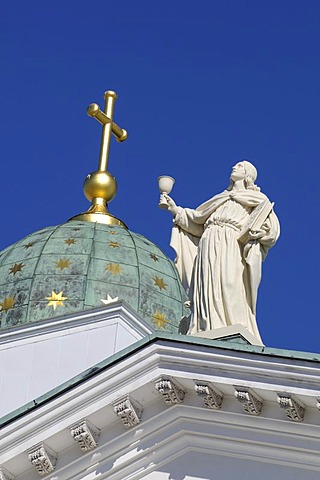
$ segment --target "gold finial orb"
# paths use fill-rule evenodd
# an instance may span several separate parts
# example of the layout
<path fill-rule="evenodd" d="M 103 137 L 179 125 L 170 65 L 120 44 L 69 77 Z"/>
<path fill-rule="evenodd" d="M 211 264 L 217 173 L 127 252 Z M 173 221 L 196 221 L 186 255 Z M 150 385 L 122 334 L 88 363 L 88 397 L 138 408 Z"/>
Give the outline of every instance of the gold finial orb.
<path fill-rule="evenodd" d="M 91 203 L 94 198 L 101 198 L 106 201 L 106 203 L 110 202 L 115 196 L 117 191 L 117 183 L 115 178 L 109 172 L 105 171 L 99 171 L 99 170 L 92 173 L 87 176 L 84 182 L 83 190 L 86 197 Z"/>

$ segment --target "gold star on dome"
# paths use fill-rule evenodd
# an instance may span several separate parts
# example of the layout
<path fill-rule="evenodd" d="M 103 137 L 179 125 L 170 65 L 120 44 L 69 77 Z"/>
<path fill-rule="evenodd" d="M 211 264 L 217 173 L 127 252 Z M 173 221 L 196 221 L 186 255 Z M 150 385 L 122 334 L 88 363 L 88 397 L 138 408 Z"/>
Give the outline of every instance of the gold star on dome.
<path fill-rule="evenodd" d="M 165 328 L 168 321 L 165 316 L 166 315 L 162 313 L 157 310 L 156 311 L 153 315 L 153 321 L 157 328 Z"/>
<path fill-rule="evenodd" d="M 56 264 L 56 268 L 60 268 L 58 269 L 62 270 L 66 268 L 69 268 L 71 264 L 70 260 L 62 258 L 55 262 Z"/>
<path fill-rule="evenodd" d="M 25 266 L 22 262 L 17 264 L 15 264 L 12 268 L 11 266 L 9 274 L 10 273 L 11 275 L 11 273 L 15 275 L 17 272 L 21 272 L 23 267 Z"/>
<path fill-rule="evenodd" d="M 34 244 L 34 242 L 29 242 L 28 244 L 24 245 L 25 250 L 26 249 L 31 248 Z"/>
<path fill-rule="evenodd" d="M 64 305 L 63 301 L 67 299 L 69 297 L 63 297 L 63 291 L 62 291 L 57 294 L 56 292 L 52 291 L 51 296 L 45 298 L 50 301 L 49 302 L 47 305 L 48 306 L 52 306 L 55 311 L 58 306 L 64 306 Z"/>
<path fill-rule="evenodd" d="M 115 242 L 112 241 L 108 242 L 108 245 L 113 248 L 119 248 L 120 246 L 118 242 Z"/>
<path fill-rule="evenodd" d="M 107 298 L 108 299 L 101 299 L 102 302 L 106 305 L 110 304 L 110 303 L 118 301 L 118 297 L 116 297 L 112 298 L 108 293 Z"/>
<path fill-rule="evenodd" d="M 69 238 L 64 241 L 69 246 L 76 243 L 76 240 L 72 238 Z"/>
<path fill-rule="evenodd" d="M 166 289 L 167 284 L 164 281 L 162 277 L 158 277 L 156 276 L 152 278 L 154 282 L 154 286 L 155 284 L 160 290 L 165 289 Z"/>
<path fill-rule="evenodd" d="M 120 264 L 114 263 L 110 263 L 106 266 L 106 270 L 107 270 L 114 275 L 120 274 L 122 270 Z"/>
<path fill-rule="evenodd" d="M 118 232 L 114 231 L 115 230 L 111 230 L 106 233 L 113 235 L 118 235 Z"/>
<path fill-rule="evenodd" d="M 3 301 L 4 302 L 0 302 L 1 311 L 7 312 L 9 309 L 13 308 L 13 307 L 15 303 L 14 296 L 10 296 L 12 297 L 5 297 Z"/>
<path fill-rule="evenodd" d="M 156 262 L 160 261 L 159 260 L 159 259 L 155 254 L 149 253 L 150 258 Z"/>

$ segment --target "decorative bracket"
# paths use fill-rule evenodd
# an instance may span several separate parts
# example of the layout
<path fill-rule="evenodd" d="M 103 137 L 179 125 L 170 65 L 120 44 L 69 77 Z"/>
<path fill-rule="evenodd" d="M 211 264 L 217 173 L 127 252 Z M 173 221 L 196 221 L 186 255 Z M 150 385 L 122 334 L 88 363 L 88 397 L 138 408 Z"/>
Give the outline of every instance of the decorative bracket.
<path fill-rule="evenodd" d="M 100 433 L 100 430 L 89 422 L 89 421 L 85 419 L 69 427 L 71 435 L 74 440 L 78 442 L 82 451 L 86 452 L 93 449 L 97 446 Z"/>
<path fill-rule="evenodd" d="M 281 408 L 285 409 L 288 418 L 293 421 L 300 422 L 304 419 L 305 408 L 302 403 L 293 398 L 292 394 L 284 393 L 277 393 L 277 402 Z"/>
<path fill-rule="evenodd" d="M 222 403 L 223 399 L 223 395 L 219 390 L 214 387 L 213 387 L 206 383 L 202 383 L 197 381 L 195 381 L 195 390 L 198 395 L 203 399 L 204 404 L 207 408 L 214 409 L 216 410 L 221 408 Z"/>
<path fill-rule="evenodd" d="M 261 413 L 263 403 L 261 398 L 255 393 L 250 389 L 246 387 L 239 387 L 235 386 L 235 396 L 242 405 L 245 412 L 251 415 L 259 416 Z"/>
<path fill-rule="evenodd" d="M 143 411 L 142 405 L 137 404 L 139 403 L 135 401 L 128 395 L 116 401 L 113 405 L 115 414 L 121 419 L 125 427 L 128 428 L 134 427 L 140 423 Z"/>
<path fill-rule="evenodd" d="M 168 405 L 179 404 L 183 403 L 185 395 L 185 391 L 175 382 L 170 379 L 163 377 L 161 377 L 155 381 L 155 387 L 158 392 L 162 394 L 166 404 Z"/>
<path fill-rule="evenodd" d="M 0 480 L 14 480 L 15 478 L 12 474 L 8 472 L 5 468 L 1 467 L 0 468 Z"/>
<path fill-rule="evenodd" d="M 57 454 L 45 444 L 41 443 L 33 447 L 27 451 L 29 461 L 35 466 L 37 470 L 40 475 L 45 475 L 54 471 L 57 460 Z"/>

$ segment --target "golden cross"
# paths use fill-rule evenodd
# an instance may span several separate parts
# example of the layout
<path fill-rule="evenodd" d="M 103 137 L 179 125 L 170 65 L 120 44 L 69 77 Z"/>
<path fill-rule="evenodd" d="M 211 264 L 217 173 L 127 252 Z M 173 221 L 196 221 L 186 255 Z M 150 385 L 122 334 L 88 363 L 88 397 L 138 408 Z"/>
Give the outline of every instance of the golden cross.
<path fill-rule="evenodd" d="M 112 133 L 114 135 L 117 141 L 122 142 L 127 139 L 127 131 L 118 126 L 113 120 L 114 105 L 118 95 L 113 91 L 107 91 L 104 93 L 105 103 L 105 111 L 103 112 L 98 105 L 94 103 L 89 105 L 87 109 L 87 114 L 92 117 L 96 118 L 103 126 L 101 140 L 99 162 L 99 171 L 107 171 L 110 147 L 111 137 Z"/>
<path fill-rule="evenodd" d="M 113 91 L 107 91 L 104 93 L 105 103 L 105 111 L 103 112 L 97 104 L 90 104 L 87 110 L 88 115 L 97 119 L 103 125 L 101 140 L 100 153 L 98 170 L 88 174 L 84 182 L 83 188 L 84 194 L 91 203 L 91 205 L 88 211 L 74 216 L 69 220 L 96 222 L 111 225 L 117 225 L 127 228 L 125 224 L 119 219 L 108 212 L 108 203 L 115 197 L 117 190 L 117 183 L 115 178 L 107 171 L 110 147 L 111 137 L 113 134 L 118 142 L 124 142 L 127 138 L 127 132 L 116 124 L 113 120 L 114 105 L 118 95 Z"/>

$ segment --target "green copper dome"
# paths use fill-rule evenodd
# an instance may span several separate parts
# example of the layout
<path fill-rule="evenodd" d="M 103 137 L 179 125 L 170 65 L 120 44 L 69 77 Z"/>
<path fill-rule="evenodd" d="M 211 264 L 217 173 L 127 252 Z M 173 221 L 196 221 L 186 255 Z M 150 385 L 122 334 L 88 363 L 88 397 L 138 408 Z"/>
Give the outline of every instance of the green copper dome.
<path fill-rule="evenodd" d="M 73 221 L 56 227 L 48 227 L 32 234 L 4 250 L 0 255 L 0 316 L 2 329 L 88 309 L 94 307 L 100 307 L 112 299 L 124 300 L 154 328 L 177 333 L 180 320 L 185 313 L 183 305 L 186 297 L 174 265 L 157 246 L 141 235 L 131 232 L 120 226 L 112 226 L 96 223 Z"/>

